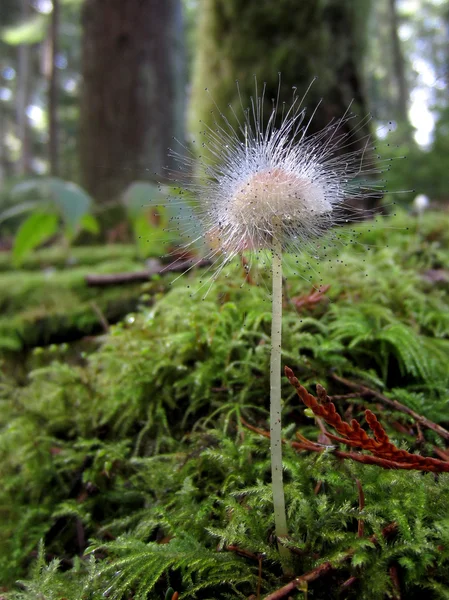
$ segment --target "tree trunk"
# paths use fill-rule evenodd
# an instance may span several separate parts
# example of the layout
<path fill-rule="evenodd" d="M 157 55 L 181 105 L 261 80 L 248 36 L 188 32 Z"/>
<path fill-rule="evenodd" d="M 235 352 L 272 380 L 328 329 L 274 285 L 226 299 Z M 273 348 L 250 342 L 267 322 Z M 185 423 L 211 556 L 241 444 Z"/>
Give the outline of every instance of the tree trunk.
<path fill-rule="evenodd" d="M 81 102 L 81 121 L 80 150 L 82 183 L 98 203 L 114 202 L 129 183 L 137 179 L 162 177 L 165 166 L 169 164 L 167 150 L 173 136 L 182 137 L 184 83 L 183 78 L 182 17 L 180 0 L 85 0 L 82 14 L 83 36 L 82 70 L 83 74 L 83 88 Z"/>
<path fill-rule="evenodd" d="M 368 114 L 361 77 L 367 24 L 370 5 L 369 0 L 273 0 L 200 0 L 199 46 L 195 62 L 190 119 L 190 128 L 195 134 L 199 130 L 199 119 L 210 126 L 212 119 L 213 100 L 224 110 L 229 103 L 237 110 L 241 110 L 235 82 L 238 78 L 244 102 L 255 93 L 253 73 L 257 78 L 259 89 L 266 81 L 267 117 L 270 113 L 272 98 L 277 98 L 278 72 L 282 72 L 281 99 L 290 102 L 293 84 L 301 97 L 314 77 L 318 77 L 305 101 L 310 113 L 320 98 L 325 100 L 312 121 L 310 131 L 319 130 L 333 118 L 341 116 L 354 98 L 354 112 L 363 115 Z M 367 128 L 362 128 L 359 133 L 360 139 L 367 133 Z M 210 96 L 203 91 L 206 87 L 211 91 Z"/>
<path fill-rule="evenodd" d="M 30 166 L 30 135 L 26 112 L 29 101 L 30 75 L 30 46 L 26 44 L 22 44 L 18 46 L 18 73 L 16 99 L 16 112 L 17 136 L 21 143 L 21 147 L 16 169 L 18 176 L 24 176 L 29 172 Z M 30 11 L 30 7 L 29 0 L 21 0 L 21 18 L 24 22 L 29 17 Z"/>
<path fill-rule="evenodd" d="M 408 114 L 409 93 L 407 84 L 404 59 L 401 47 L 401 42 L 399 36 L 399 21 L 397 9 L 397 0 L 389 0 L 389 8 L 391 40 L 391 45 L 393 56 L 393 63 L 394 75 L 396 82 L 397 92 L 396 117 L 403 126 L 405 141 L 411 141 L 412 131 L 409 121 Z"/>
<path fill-rule="evenodd" d="M 445 76 L 446 90 L 449 90 L 449 1 L 446 5 L 444 13 L 444 20 L 446 44 L 445 63 Z"/>
<path fill-rule="evenodd" d="M 53 0 L 53 7 L 50 26 L 50 55 L 49 66 L 48 93 L 49 132 L 49 153 L 50 171 L 51 175 L 55 176 L 59 175 L 58 126 L 57 112 L 58 106 L 58 72 L 56 64 L 56 59 L 58 51 L 59 19 L 60 11 L 59 0 Z"/>

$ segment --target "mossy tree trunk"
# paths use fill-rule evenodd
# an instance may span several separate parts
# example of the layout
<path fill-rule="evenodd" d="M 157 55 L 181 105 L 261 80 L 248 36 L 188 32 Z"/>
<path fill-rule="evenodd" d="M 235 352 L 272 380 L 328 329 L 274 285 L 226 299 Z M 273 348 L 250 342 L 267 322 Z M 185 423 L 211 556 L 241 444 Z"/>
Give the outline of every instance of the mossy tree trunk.
<path fill-rule="evenodd" d="M 265 115 L 269 116 L 272 98 L 276 98 L 278 85 L 278 72 L 282 73 L 281 100 L 290 101 L 292 94 L 292 86 L 297 86 L 298 95 L 302 95 L 314 77 L 318 77 L 307 97 L 306 104 L 312 110 L 320 98 L 324 96 L 324 102 L 314 118 L 310 131 L 320 130 L 333 118 L 338 118 L 344 113 L 350 102 L 354 100 L 354 112 L 365 116 L 368 112 L 362 81 L 363 59 L 370 0 L 249 0 L 200 0 L 200 21 L 198 35 L 198 48 L 195 65 L 190 116 L 190 129 L 195 134 L 202 128 L 198 124 L 199 119 L 210 125 L 212 121 L 210 112 L 213 107 L 211 96 L 224 111 L 228 103 L 238 109 L 239 103 L 235 82 L 238 78 L 244 99 L 254 94 L 254 73 L 261 89 L 263 82 L 267 82 Z M 368 131 L 365 126 L 358 134 L 361 140 Z M 206 87 L 211 91 L 210 96 L 204 91 Z"/>
<path fill-rule="evenodd" d="M 182 137 L 184 84 L 183 69 L 183 26 L 180 0 L 85 0 L 82 12 L 83 39 L 82 50 L 83 88 L 81 102 L 80 158 L 82 183 L 98 203 L 108 203 L 116 200 L 127 185 L 133 180 L 154 177 L 155 171 L 160 175 L 167 162 L 167 148 L 173 135 Z"/>

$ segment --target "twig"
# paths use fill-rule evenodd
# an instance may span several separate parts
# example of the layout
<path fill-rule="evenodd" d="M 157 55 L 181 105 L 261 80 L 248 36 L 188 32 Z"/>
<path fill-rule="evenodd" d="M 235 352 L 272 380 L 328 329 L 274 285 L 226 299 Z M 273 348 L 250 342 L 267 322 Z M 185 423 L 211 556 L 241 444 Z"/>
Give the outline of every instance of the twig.
<path fill-rule="evenodd" d="M 356 480 L 356 484 L 358 489 L 359 503 L 359 511 L 362 512 L 365 506 L 365 499 L 363 490 L 361 482 L 357 477 Z M 357 535 L 359 538 L 364 536 L 364 521 L 361 517 L 358 520 L 358 528 Z"/>
<path fill-rule="evenodd" d="M 305 589 L 307 584 L 317 579 L 334 568 L 330 562 L 325 562 L 306 574 L 296 578 L 286 585 L 264 598 L 264 600 L 277 600 L 284 597 L 292 591 L 297 590 Z"/>
<path fill-rule="evenodd" d="M 97 316 L 102 326 L 105 333 L 109 333 L 109 324 L 104 314 L 96 303 L 92 301 L 90 304 L 93 310 Z"/>
<path fill-rule="evenodd" d="M 98 274 L 86 275 L 85 280 L 88 286 L 94 286 L 101 287 L 122 284 L 148 281 L 152 276 L 169 272 L 175 272 L 184 271 L 194 266 L 197 267 L 209 266 L 212 262 L 207 259 L 194 260 L 190 259 L 188 260 L 177 260 L 168 265 L 163 265 L 160 261 L 155 260 L 144 270 L 132 272 L 108 274 Z"/>
<path fill-rule="evenodd" d="M 314 581 L 326 573 L 336 568 L 333 564 L 327 561 L 308 572 L 294 579 L 286 585 L 265 597 L 264 600 L 278 600 L 293 591 L 303 589 L 310 582 Z M 388 525 L 382 530 L 381 534 L 384 538 L 390 535 L 396 531 L 398 527 L 397 523 L 393 522 Z M 345 553 L 338 561 L 338 563 L 342 563 L 349 559 L 355 553 L 355 549 L 349 548 Z M 373 544 L 378 545 L 378 538 L 376 535 L 372 535 L 367 539 Z"/>
<path fill-rule="evenodd" d="M 344 583 L 340 585 L 340 591 L 342 591 L 349 588 L 350 587 L 358 580 L 358 578 L 354 576 L 349 577 Z"/>
<path fill-rule="evenodd" d="M 400 585 L 399 581 L 398 570 L 396 566 L 392 565 L 389 570 L 390 579 L 392 583 L 393 593 L 392 599 L 395 600 L 401 600 Z"/>
<path fill-rule="evenodd" d="M 241 548 L 235 545 L 229 545 L 225 546 L 226 551 L 227 550 L 233 552 L 237 554 L 256 561 L 259 561 L 260 557 L 260 555 L 255 554 L 243 548 Z"/>
<path fill-rule="evenodd" d="M 260 600 L 260 593 L 262 578 L 262 565 L 263 559 L 265 555 L 260 553 L 256 554 L 234 545 L 227 545 L 226 549 L 242 556 L 249 558 L 258 562 L 258 578 L 256 596 L 256 600 Z"/>
<path fill-rule="evenodd" d="M 409 415 L 417 422 L 429 429 L 433 430 L 443 438 L 449 441 L 449 431 L 409 408 L 396 400 L 393 400 L 374 390 L 364 385 L 356 383 L 335 374 L 331 374 L 333 379 L 353 389 L 358 389 L 362 395 L 370 395 L 378 399 L 385 404 L 386 404 L 399 411 Z"/>
<path fill-rule="evenodd" d="M 314 289 L 308 294 L 291 298 L 291 302 L 293 303 L 297 310 L 304 308 L 310 309 L 311 308 L 318 303 L 322 302 L 325 297 L 324 295 L 329 289 L 331 285 L 325 285 L 318 288 L 319 289 Z"/>

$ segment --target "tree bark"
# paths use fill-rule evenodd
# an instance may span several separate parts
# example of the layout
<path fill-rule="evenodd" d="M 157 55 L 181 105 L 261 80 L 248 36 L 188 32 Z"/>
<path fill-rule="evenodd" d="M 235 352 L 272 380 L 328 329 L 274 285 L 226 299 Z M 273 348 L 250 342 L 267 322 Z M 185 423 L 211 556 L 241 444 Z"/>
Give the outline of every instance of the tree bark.
<path fill-rule="evenodd" d="M 29 101 L 30 77 L 30 46 L 26 44 L 22 44 L 18 46 L 18 73 L 16 99 L 16 113 L 17 135 L 21 143 L 19 159 L 16 164 L 16 171 L 19 176 L 24 176 L 29 172 L 30 166 L 30 135 L 26 112 Z M 30 12 L 30 7 L 29 0 L 21 0 L 21 18 L 24 22 L 29 16 Z"/>
<path fill-rule="evenodd" d="M 137 179 L 160 178 L 166 165 L 171 164 L 167 157 L 167 149 L 173 136 L 182 137 L 184 84 L 183 75 L 183 32 L 180 0 L 85 0 L 82 13 L 83 37 L 82 60 L 83 86 L 81 102 L 81 119 L 80 152 L 82 183 L 98 203 L 114 202 L 129 183 Z"/>
<path fill-rule="evenodd" d="M 290 102 L 293 85 L 297 86 L 299 96 L 303 94 L 314 77 L 318 77 L 305 101 L 310 113 L 321 97 L 325 100 L 311 123 L 310 132 L 320 130 L 333 118 L 339 118 L 354 99 L 353 111 L 363 116 L 368 113 L 362 78 L 362 65 L 370 1 L 366 0 L 268 0 L 200 0 L 199 45 L 195 62 L 190 117 L 190 130 L 196 134 L 204 123 L 212 125 L 210 111 L 214 108 L 212 99 L 224 110 L 228 104 L 241 111 L 235 80 L 238 79 L 245 103 L 255 92 L 254 73 L 260 88 L 266 81 L 266 117 L 271 113 L 272 99 L 277 97 L 278 72 L 282 72 L 281 99 Z M 366 135 L 368 128 L 364 127 L 357 133 L 361 140 Z M 206 87 L 211 91 L 210 96 L 203 91 Z"/>
<path fill-rule="evenodd" d="M 394 74 L 396 82 L 397 92 L 396 116 L 399 121 L 406 126 L 407 134 L 409 137 L 411 134 L 411 129 L 409 125 L 408 113 L 409 93 L 406 78 L 404 59 L 401 47 L 401 42 L 399 36 L 399 19 L 397 9 L 397 4 L 396 0 L 389 0 L 389 6 L 391 41 L 391 46 L 393 54 L 393 62 Z"/>
<path fill-rule="evenodd" d="M 49 136 L 49 153 L 50 171 L 51 175 L 56 176 L 59 174 L 58 123 L 57 113 L 58 107 L 58 72 L 56 64 L 58 49 L 59 21 L 60 9 L 59 0 L 53 0 L 53 8 L 51 16 L 50 31 L 50 51 L 48 89 Z"/>
<path fill-rule="evenodd" d="M 445 63 L 445 77 L 446 89 L 449 90 L 449 2 L 445 6 L 444 19 L 446 44 Z"/>

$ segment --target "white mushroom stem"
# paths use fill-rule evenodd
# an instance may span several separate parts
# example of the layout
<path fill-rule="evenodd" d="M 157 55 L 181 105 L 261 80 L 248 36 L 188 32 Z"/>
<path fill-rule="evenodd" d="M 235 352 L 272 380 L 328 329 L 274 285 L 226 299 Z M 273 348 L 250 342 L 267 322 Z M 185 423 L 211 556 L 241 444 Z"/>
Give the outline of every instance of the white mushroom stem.
<path fill-rule="evenodd" d="M 288 535 L 286 518 L 283 479 L 282 450 L 281 421 L 281 347 L 282 325 L 282 245 L 276 232 L 277 227 L 273 222 L 273 234 L 272 287 L 272 318 L 271 341 L 270 384 L 270 428 L 271 450 L 272 485 L 275 525 L 275 531 L 278 538 L 286 537 Z M 287 559 L 290 554 L 287 548 L 278 542 L 279 551 L 282 558 Z"/>

